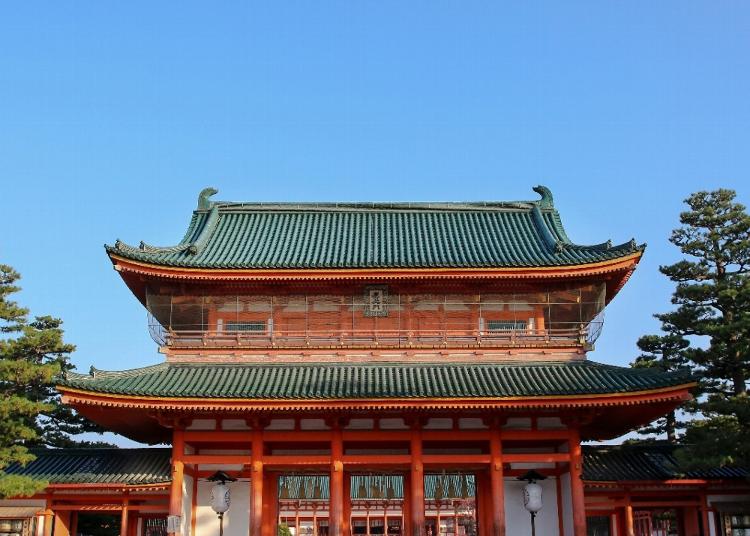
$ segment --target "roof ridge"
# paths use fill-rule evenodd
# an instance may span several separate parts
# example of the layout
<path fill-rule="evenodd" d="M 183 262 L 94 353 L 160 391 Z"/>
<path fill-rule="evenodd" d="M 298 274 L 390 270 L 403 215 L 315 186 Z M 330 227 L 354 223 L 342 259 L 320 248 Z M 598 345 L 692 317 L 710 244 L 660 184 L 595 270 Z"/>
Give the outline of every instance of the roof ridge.
<path fill-rule="evenodd" d="M 109 378 L 133 376 L 148 372 L 156 371 L 168 368 L 169 363 L 165 362 L 155 364 L 143 367 L 118 371 L 110 371 L 98 369 L 93 366 L 91 366 L 88 374 L 84 374 L 75 372 L 68 372 L 62 375 L 64 380 L 78 379 L 81 380 L 90 380 L 102 378 Z"/>

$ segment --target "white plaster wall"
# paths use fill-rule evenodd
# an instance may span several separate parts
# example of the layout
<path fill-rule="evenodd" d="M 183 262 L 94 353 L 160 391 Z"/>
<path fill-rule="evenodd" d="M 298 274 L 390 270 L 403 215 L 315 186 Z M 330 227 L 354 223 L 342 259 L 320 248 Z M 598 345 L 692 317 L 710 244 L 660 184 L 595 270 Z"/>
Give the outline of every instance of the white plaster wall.
<path fill-rule="evenodd" d="M 183 476 L 181 516 L 182 534 L 184 536 L 193 536 L 191 533 L 192 498 L 193 492 L 193 477 L 188 475 Z"/>
<path fill-rule="evenodd" d="M 250 517 L 250 483 L 245 479 L 228 484 L 231 491 L 231 504 L 229 510 L 224 516 L 224 536 L 245 536 L 249 535 Z M 213 483 L 205 481 L 198 481 L 198 494 L 196 506 L 196 534 L 191 536 L 207 536 L 218 534 L 219 521 L 217 516 L 210 506 L 210 491 Z"/>
<path fill-rule="evenodd" d="M 531 536 L 530 513 L 523 507 L 523 494 L 522 490 L 525 483 L 514 479 L 505 479 L 505 501 L 506 531 L 509 536 Z M 547 536 L 559 536 L 557 507 L 556 484 L 553 477 L 538 483 L 542 486 L 543 507 L 536 517 L 536 534 Z"/>
<path fill-rule="evenodd" d="M 708 512 L 709 536 L 717 536 L 716 533 L 716 522 L 714 516 L 714 512 Z"/>
<path fill-rule="evenodd" d="M 563 514 L 563 520 L 564 536 L 573 536 L 573 511 L 570 474 L 566 473 L 560 476 L 562 506 Z"/>

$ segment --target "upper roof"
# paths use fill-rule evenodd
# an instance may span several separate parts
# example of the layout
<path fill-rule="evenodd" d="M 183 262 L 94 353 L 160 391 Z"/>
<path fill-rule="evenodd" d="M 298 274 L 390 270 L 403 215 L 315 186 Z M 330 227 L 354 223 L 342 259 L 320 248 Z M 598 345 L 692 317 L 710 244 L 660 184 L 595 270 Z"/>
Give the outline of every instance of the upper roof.
<path fill-rule="evenodd" d="M 144 448 L 128 449 L 106 448 L 70 448 L 66 449 L 31 449 L 36 459 L 24 466 L 12 464 L 3 471 L 8 474 L 26 476 L 56 484 L 83 484 L 144 485 L 169 482 L 171 478 L 170 449 L 158 449 Z"/>
<path fill-rule="evenodd" d="M 539 185 L 533 189 L 542 196 L 540 200 L 513 202 L 438 203 L 245 203 L 210 201 L 209 197 L 218 192 L 212 188 L 203 189 L 185 237 L 174 247 L 156 247 L 142 243 L 136 248 L 117 240 L 113 246 L 104 246 L 110 255 L 153 265 L 197 269 L 322 269 L 556 267 L 577 266 L 608 261 L 641 252 L 645 246 L 636 244 L 634 240 L 614 247 L 609 241 L 591 246 L 575 245 L 566 235 L 549 189 Z"/>

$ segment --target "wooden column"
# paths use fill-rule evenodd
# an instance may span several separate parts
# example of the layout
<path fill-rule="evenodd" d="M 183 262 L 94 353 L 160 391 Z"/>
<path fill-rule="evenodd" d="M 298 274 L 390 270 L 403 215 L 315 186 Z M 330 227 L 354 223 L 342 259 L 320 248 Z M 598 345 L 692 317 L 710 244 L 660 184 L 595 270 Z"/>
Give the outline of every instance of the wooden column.
<path fill-rule="evenodd" d="M 706 492 L 701 495 L 701 509 L 700 507 L 701 520 L 703 527 L 703 531 L 706 536 L 710 534 L 709 508 Z"/>
<path fill-rule="evenodd" d="M 129 532 L 129 500 L 126 496 L 122 502 L 121 516 L 120 523 L 120 536 L 128 536 Z"/>
<path fill-rule="evenodd" d="M 54 536 L 70 536 L 69 525 L 70 527 L 70 519 L 71 511 L 55 511 L 55 517 Z"/>
<path fill-rule="evenodd" d="M 491 457 L 490 466 L 490 482 L 492 502 L 492 525 L 491 532 L 492 536 L 505 536 L 506 531 L 505 524 L 504 481 L 504 470 L 502 460 L 502 451 L 500 434 L 500 430 L 492 430 L 492 434 L 490 440 L 490 453 Z"/>
<path fill-rule="evenodd" d="M 76 536 L 77 534 L 78 516 L 78 512 L 73 511 L 75 512 L 71 512 L 70 523 L 70 533 L 72 536 Z"/>
<path fill-rule="evenodd" d="M 342 529 L 344 534 L 347 535 L 351 534 L 351 475 L 345 471 L 343 477 L 344 478 L 343 485 L 343 524 Z"/>
<path fill-rule="evenodd" d="M 173 433 L 172 466 L 172 480 L 170 490 L 169 511 L 169 515 L 176 516 L 181 516 L 182 508 L 182 496 L 184 469 L 184 464 L 183 460 L 184 452 L 184 431 L 176 428 Z M 184 526 L 184 520 L 181 521 Z M 169 533 L 174 535 L 177 533 Z"/>
<path fill-rule="evenodd" d="M 574 536 L 587 536 L 584 492 L 582 478 L 583 462 L 580 441 L 580 434 L 577 428 L 570 430 L 569 448 L 570 452 L 570 477 L 573 517 Z"/>
<path fill-rule="evenodd" d="M 331 452 L 330 485 L 330 501 L 329 510 L 330 514 L 329 525 L 329 536 L 343 536 L 344 519 L 344 479 L 343 464 L 342 460 L 343 456 L 343 437 L 341 427 L 338 423 L 335 423 L 332 431 Z"/>
<path fill-rule="evenodd" d="M 250 532 L 251 536 L 260 536 L 262 533 L 263 521 L 263 491 L 264 475 L 262 458 L 263 456 L 263 432 L 260 424 L 256 424 L 253 430 L 251 451 L 251 521 Z"/>
<path fill-rule="evenodd" d="M 410 492 L 411 488 L 411 473 L 404 474 L 403 493 L 401 521 L 401 528 L 403 536 L 411 536 L 411 496 Z"/>
<path fill-rule="evenodd" d="M 262 517 L 263 521 L 260 536 L 276 536 L 277 532 L 278 514 L 278 473 L 270 473 L 264 470 L 263 474 L 262 495 Z M 255 534 L 250 536 L 256 536 Z"/>
<path fill-rule="evenodd" d="M 46 507 L 44 513 L 44 519 L 43 532 L 44 536 L 52 536 L 53 530 L 54 517 L 54 513 L 52 509 L 52 499 L 48 494 L 46 501 Z"/>
<path fill-rule="evenodd" d="M 634 536 L 634 521 L 633 510 L 630 498 L 628 495 L 626 499 L 626 504 L 624 509 L 625 515 L 625 536 Z"/>
<path fill-rule="evenodd" d="M 411 521 L 411 536 L 424 536 L 425 517 L 424 494 L 424 475 L 422 457 L 422 438 L 421 429 L 419 424 L 414 424 L 411 439 L 411 495 L 410 499 Z"/>

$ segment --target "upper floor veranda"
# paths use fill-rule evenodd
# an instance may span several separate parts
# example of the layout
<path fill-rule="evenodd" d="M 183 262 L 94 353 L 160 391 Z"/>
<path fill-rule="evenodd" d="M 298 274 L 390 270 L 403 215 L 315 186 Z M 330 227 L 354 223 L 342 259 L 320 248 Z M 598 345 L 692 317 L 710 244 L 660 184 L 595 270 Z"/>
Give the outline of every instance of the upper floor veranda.
<path fill-rule="evenodd" d="M 146 304 L 149 314 L 149 327 L 154 340 L 165 349 L 329 349 L 510 348 L 540 348 L 559 347 L 589 350 L 602 329 L 606 284 L 594 282 L 520 289 L 496 288 L 485 285 L 472 291 L 452 285 L 413 285 L 365 284 L 318 287 L 272 287 L 260 292 L 223 290 L 221 294 L 173 292 L 169 287 L 147 291 Z"/>

